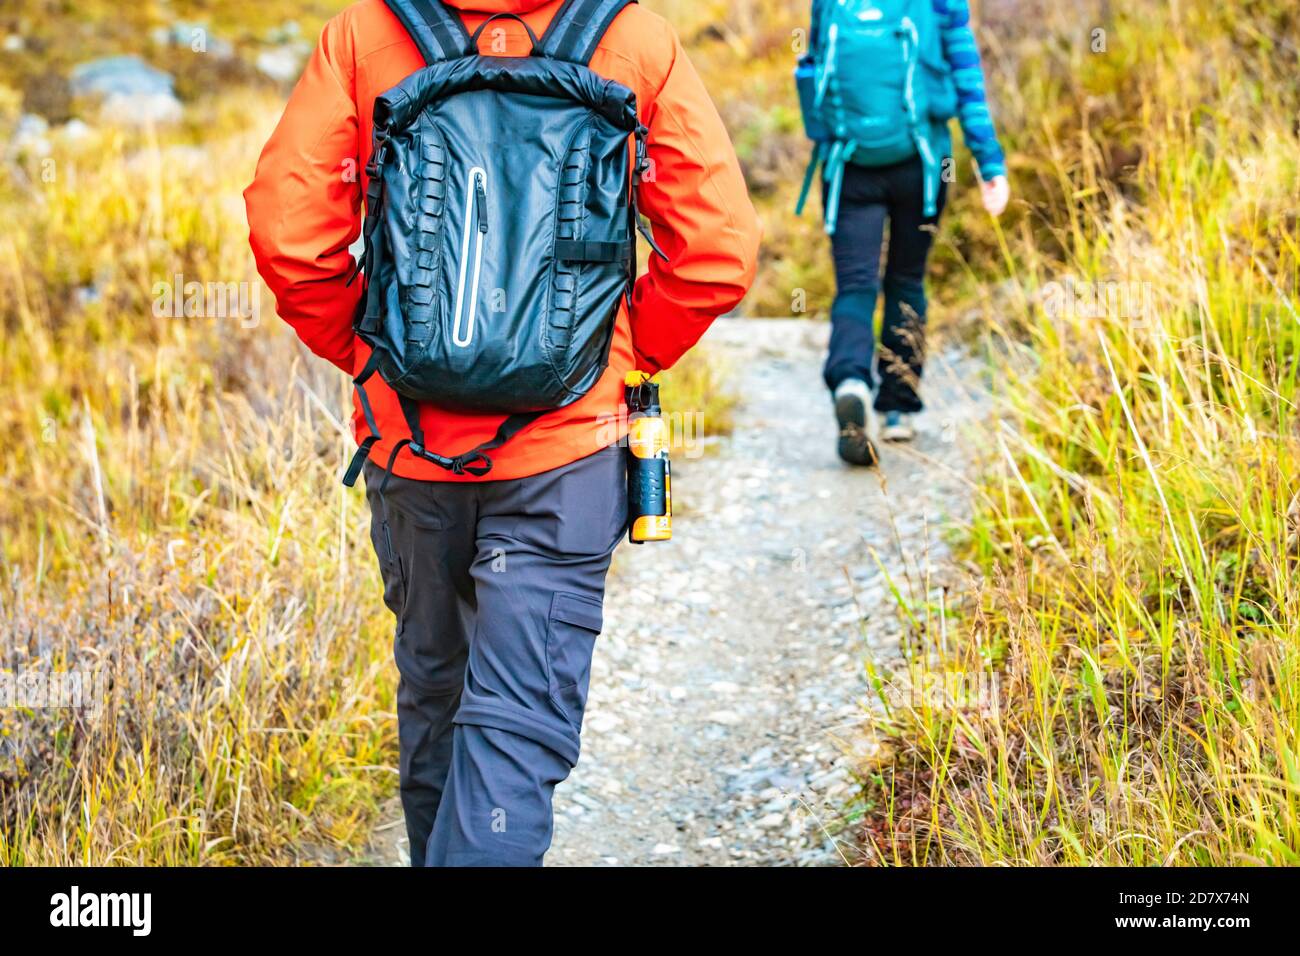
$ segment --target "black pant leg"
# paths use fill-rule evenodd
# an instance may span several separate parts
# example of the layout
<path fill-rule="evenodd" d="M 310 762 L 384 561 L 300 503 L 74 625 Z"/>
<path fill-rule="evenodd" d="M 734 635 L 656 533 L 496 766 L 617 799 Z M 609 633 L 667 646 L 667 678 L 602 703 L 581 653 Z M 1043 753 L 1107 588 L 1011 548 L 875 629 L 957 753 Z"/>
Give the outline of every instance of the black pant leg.
<path fill-rule="evenodd" d="M 875 351 L 875 312 L 880 283 L 879 279 L 886 213 L 885 193 L 876 171 L 850 165 L 845 170 L 838 223 L 832 242 L 837 291 L 831 312 L 831 337 L 824 373 L 825 384 L 833 390 L 845 379 L 857 378 L 873 386 L 873 358 Z"/>
<path fill-rule="evenodd" d="M 883 285 L 884 310 L 877 363 L 878 389 L 875 405 L 878 411 L 918 412 L 923 407 L 919 391 L 925 356 L 925 328 L 928 305 L 925 290 L 925 273 L 937 223 L 946 199 L 946 183 L 940 182 L 936 214 L 930 217 L 923 216 L 923 171 L 919 158 L 890 168 L 889 241 Z"/>
<path fill-rule="evenodd" d="M 367 496 L 372 512 L 371 536 L 384 578 L 385 602 L 396 618 L 394 653 L 400 678 L 397 696 L 399 747 L 399 786 L 413 866 L 423 866 L 426 845 L 444 792 L 451 761 L 454 715 L 459 707 L 476 611 L 475 587 L 470 571 L 475 555 L 475 489 L 471 486 L 440 482 L 422 482 L 391 476 L 382 500 L 378 494 L 385 471 L 368 462 L 365 469 Z"/>

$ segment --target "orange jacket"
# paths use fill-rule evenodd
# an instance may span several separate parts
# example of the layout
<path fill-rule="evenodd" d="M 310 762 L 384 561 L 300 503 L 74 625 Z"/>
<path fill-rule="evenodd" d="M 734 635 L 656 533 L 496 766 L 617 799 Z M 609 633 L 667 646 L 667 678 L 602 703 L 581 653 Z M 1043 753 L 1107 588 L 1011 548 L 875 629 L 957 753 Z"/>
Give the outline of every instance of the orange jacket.
<path fill-rule="evenodd" d="M 491 480 L 525 477 L 578 460 L 623 437 L 618 420 L 625 374 L 635 367 L 653 371 L 672 366 L 696 342 L 715 318 L 736 306 L 753 281 L 761 231 L 724 125 L 669 23 L 635 3 L 618 15 L 589 65 L 595 72 L 635 91 L 654 172 L 639 187 L 639 204 L 668 260 L 652 256 L 634 291 L 630 312 L 620 307 L 606 373 L 583 399 L 539 419 L 495 454 Z M 361 284 L 346 285 L 354 261 L 348 248 L 359 236 L 375 98 L 424 65 L 417 48 L 382 0 L 361 0 L 330 21 L 258 163 L 254 181 L 245 192 L 252 246 L 259 270 L 276 297 L 278 312 L 311 350 L 354 376 L 364 365 L 370 350 L 352 335 L 352 322 Z M 454 456 L 492 438 L 503 415 L 455 414 L 425 406 L 422 419 L 429 449 Z M 470 33 L 494 12 L 520 14 L 540 37 L 563 0 L 446 0 L 461 12 Z M 373 461 L 384 464 L 394 443 L 410 434 L 395 394 L 376 376 L 366 385 L 383 439 L 370 453 Z M 470 476 L 456 476 L 403 450 L 394 467 L 399 476 L 429 480 L 477 480 Z M 530 46 L 522 26 L 503 19 L 507 55 L 527 55 Z M 359 439 L 369 433 L 357 407 L 353 424 Z"/>

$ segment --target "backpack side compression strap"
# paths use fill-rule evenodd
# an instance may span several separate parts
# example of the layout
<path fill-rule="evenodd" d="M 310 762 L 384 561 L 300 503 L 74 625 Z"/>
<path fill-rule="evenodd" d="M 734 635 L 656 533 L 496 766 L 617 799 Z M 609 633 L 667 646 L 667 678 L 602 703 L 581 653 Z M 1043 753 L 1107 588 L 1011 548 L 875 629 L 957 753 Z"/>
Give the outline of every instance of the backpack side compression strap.
<path fill-rule="evenodd" d="M 548 58 L 588 65 L 605 33 L 619 13 L 634 0 L 567 0 L 555 15 L 540 43 L 539 52 Z"/>
<path fill-rule="evenodd" d="M 348 487 L 354 486 L 373 446 L 381 439 L 379 428 L 364 384 L 377 372 L 384 355 L 381 349 L 374 348 L 364 367 L 354 380 L 354 386 L 370 433 L 360 444 L 343 478 L 343 484 Z"/>
<path fill-rule="evenodd" d="M 471 40 L 459 16 L 438 0 L 385 0 L 387 6 L 403 25 L 414 41 L 428 64 L 464 57 L 472 52 Z"/>

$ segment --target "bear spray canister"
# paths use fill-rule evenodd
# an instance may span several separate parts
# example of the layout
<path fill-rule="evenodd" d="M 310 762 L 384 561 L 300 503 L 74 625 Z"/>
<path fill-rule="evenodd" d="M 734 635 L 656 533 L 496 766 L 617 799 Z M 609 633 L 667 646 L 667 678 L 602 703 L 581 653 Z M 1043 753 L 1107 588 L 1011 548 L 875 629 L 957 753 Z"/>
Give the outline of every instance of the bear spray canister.
<path fill-rule="evenodd" d="M 628 455 L 630 540 L 637 544 L 653 541 L 666 541 L 672 538 L 670 472 L 669 453 L 670 439 L 669 428 L 662 416 L 658 379 L 637 371 L 628 374 L 625 379 L 627 408 L 629 418 Z"/>

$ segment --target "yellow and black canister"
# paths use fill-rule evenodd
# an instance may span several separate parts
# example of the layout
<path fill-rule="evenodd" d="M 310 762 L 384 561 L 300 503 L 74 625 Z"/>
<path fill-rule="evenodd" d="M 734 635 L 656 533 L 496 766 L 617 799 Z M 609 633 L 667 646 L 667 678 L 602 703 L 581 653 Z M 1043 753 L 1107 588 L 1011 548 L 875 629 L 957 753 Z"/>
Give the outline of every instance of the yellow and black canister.
<path fill-rule="evenodd" d="M 666 541 L 672 538 L 670 464 L 669 460 L 670 434 L 668 423 L 663 419 L 660 403 L 658 378 L 635 370 L 625 377 L 626 395 L 629 421 L 628 450 L 630 541 L 637 544 L 653 541 Z"/>

